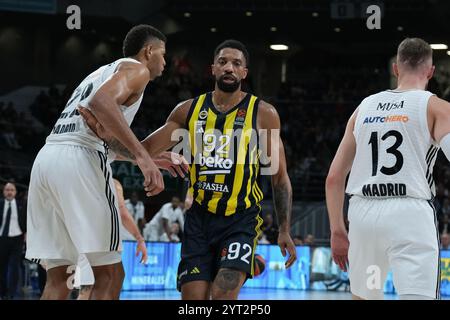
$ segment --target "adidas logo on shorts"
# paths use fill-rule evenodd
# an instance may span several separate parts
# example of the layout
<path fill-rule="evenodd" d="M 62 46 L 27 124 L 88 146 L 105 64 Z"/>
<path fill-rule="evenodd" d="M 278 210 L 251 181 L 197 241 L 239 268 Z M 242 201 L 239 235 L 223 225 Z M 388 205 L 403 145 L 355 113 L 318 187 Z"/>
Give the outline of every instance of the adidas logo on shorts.
<path fill-rule="evenodd" d="M 200 272 L 200 271 L 196 266 L 195 268 L 191 270 L 190 274 L 199 274 Z"/>

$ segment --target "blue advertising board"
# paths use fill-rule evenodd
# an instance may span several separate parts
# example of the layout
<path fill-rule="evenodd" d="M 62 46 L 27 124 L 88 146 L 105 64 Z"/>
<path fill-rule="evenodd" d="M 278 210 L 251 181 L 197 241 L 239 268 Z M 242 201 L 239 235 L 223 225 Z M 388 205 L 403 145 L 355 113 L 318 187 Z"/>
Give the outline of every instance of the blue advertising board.
<path fill-rule="evenodd" d="M 271 289 L 318 290 L 348 290 L 349 283 L 347 274 L 339 270 L 332 260 L 330 248 L 320 247 L 312 249 L 302 246 L 297 246 L 297 260 L 291 268 L 285 269 L 284 264 L 286 260 L 282 255 L 278 246 L 274 245 L 258 245 L 256 251 L 265 261 L 265 270 L 258 276 L 245 282 L 244 287 L 251 288 Z M 122 254 L 125 274 L 123 289 L 135 291 L 176 289 L 177 271 L 181 250 L 181 243 L 147 242 L 148 253 L 148 263 L 144 265 L 139 263 L 139 259 L 135 256 L 136 242 L 132 241 L 124 241 Z M 450 297 L 450 250 L 441 251 L 441 295 Z M 389 273 L 384 285 L 384 293 L 395 293 L 392 277 L 392 273 Z"/>
<path fill-rule="evenodd" d="M 145 265 L 139 263 L 139 259 L 135 255 L 136 243 L 132 241 L 124 241 L 122 254 L 125 273 L 125 277 L 123 286 L 123 290 L 142 290 L 165 289 L 176 289 L 177 270 L 180 257 L 181 243 L 167 243 L 159 242 L 147 243 L 148 255 L 148 263 Z M 297 247 L 297 260 L 292 267 L 286 270 L 284 266 L 286 258 L 282 256 L 278 246 L 268 245 L 258 245 L 256 253 L 262 256 L 266 262 L 266 267 L 264 272 L 260 275 L 247 281 L 244 286 L 254 288 L 307 289 L 309 284 L 309 263 L 310 259 L 308 247 Z"/>

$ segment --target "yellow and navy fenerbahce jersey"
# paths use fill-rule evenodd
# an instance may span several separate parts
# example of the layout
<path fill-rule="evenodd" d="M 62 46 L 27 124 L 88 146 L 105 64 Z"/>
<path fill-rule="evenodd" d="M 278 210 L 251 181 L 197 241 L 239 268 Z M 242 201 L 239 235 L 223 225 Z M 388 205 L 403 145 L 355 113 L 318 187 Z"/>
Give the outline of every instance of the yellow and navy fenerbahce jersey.
<path fill-rule="evenodd" d="M 187 118 L 187 126 L 189 131 L 191 151 L 190 182 L 190 191 L 195 202 L 208 212 L 227 216 L 254 206 L 259 206 L 259 202 L 263 199 L 263 194 L 258 185 L 259 165 L 259 157 L 258 138 L 256 122 L 259 99 L 248 93 L 240 103 L 225 113 L 219 112 L 214 106 L 212 100 L 212 92 L 201 95 L 194 99 Z"/>

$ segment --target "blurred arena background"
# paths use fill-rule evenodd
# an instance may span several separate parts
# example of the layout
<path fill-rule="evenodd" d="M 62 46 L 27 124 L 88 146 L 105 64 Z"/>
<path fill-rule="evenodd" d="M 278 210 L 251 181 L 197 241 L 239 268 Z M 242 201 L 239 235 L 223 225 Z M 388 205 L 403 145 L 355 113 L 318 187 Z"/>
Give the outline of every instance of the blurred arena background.
<path fill-rule="evenodd" d="M 213 89 L 213 80 L 210 70 L 215 45 L 231 37 L 246 43 L 250 53 L 249 77 L 245 82 L 246 89 L 274 104 L 280 114 L 290 176 L 294 192 L 293 215 L 291 233 L 298 246 L 299 260 L 291 270 L 283 270 L 283 260 L 276 245 L 276 219 L 273 215 L 270 182 L 263 176 L 260 180 L 264 194 L 263 209 L 265 233 L 258 250 L 266 261 L 265 271 L 256 279 L 248 281 L 240 297 L 246 299 L 350 299 L 348 280 L 331 261 L 329 246 L 329 227 L 325 203 L 324 184 L 327 170 L 344 131 L 347 119 L 365 96 L 391 87 L 394 81 L 390 68 L 398 43 L 408 36 L 422 37 L 430 43 L 446 45 L 433 51 L 436 71 L 428 89 L 446 100 L 450 99 L 450 34 L 450 2 L 434 0 L 363 1 L 281 0 L 164 0 L 140 1 L 112 0 L 79 1 L 54 0 L 0 0 L 0 183 L 15 180 L 19 198 L 26 201 L 31 164 L 77 83 L 86 75 L 98 67 L 121 57 L 122 39 L 131 26 L 142 23 L 150 24 L 158 28 L 168 36 L 166 69 L 162 77 L 150 84 L 132 127 L 138 138 L 143 138 L 161 125 L 178 102 Z M 174 289 L 180 243 L 148 243 L 150 259 L 148 266 L 139 266 L 133 255 L 135 242 L 125 242 L 124 261 L 127 273 L 122 299 L 178 299 L 180 294 Z M 144 216 L 140 226 L 142 230 L 163 205 L 176 196 L 184 200 L 188 182 L 165 175 L 166 190 L 156 197 L 145 198 L 142 188 L 142 178 L 138 169 L 127 163 L 118 162 L 113 165 L 115 175 L 123 184 L 126 199 L 143 201 Z M 437 190 L 436 205 L 443 244 L 442 263 L 442 295 L 450 295 L 450 256 L 448 240 L 450 207 L 450 168 L 444 156 L 439 155 L 434 174 Z M 43 275 L 35 264 L 22 260 L 17 297 L 21 299 L 38 298 Z M 381 29 L 368 30 L 366 7 L 376 4 L 382 9 Z M 72 3 L 80 7 L 82 28 L 69 30 L 66 24 L 70 14 L 65 11 Z M 388 279 L 384 289 L 387 294 L 393 294 L 392 281 Z M 284 44 L 288 49 L 282 51 L 270 49 L 273 44 Z"/>

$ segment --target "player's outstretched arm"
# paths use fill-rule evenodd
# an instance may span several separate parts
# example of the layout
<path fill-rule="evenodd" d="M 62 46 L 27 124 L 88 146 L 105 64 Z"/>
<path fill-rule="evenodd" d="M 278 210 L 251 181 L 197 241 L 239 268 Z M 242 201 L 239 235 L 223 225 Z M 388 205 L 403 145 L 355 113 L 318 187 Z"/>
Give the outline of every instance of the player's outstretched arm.
<path fill-rule="evenodd" d="M 343 208 L 345 193 L 345 184 L 346 178 L 351 168 L 356 151 L 356 144 L 353 131 L 357 111 L 351 117 L 347 124 L 345 133 L 330 167 L 326 181 L 326 199 L 331 231 L 331 246 L 333 258 L 342 270 L 346 271 L 348 262 L 348 249 L 349 245 L 346 228 L 343 217 Z"/>
<path fill-rule="evenodd" d="M 292 205 L 292 189 L 290 179 L 288 175 L 284 147 L 280 135 L 280 121 L 279 116 L 275 108 L 271 105 L 261 100 L 258 110 L 258 126 L 260 138 L 267 143 L 263 143 L 263 157 L 267 157 L 264 162 L 270 160 L 270 170 L 275 211 L 278 220 L 279 230 L 278 244 L 284 257 L 287 249 L 289 257 L 285 264 L 287 269 L 296 261 L 296 249 L 291 237 L 290 233 Z"/>

